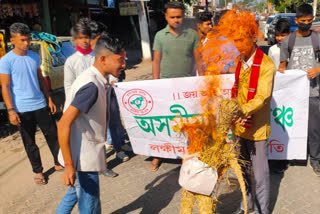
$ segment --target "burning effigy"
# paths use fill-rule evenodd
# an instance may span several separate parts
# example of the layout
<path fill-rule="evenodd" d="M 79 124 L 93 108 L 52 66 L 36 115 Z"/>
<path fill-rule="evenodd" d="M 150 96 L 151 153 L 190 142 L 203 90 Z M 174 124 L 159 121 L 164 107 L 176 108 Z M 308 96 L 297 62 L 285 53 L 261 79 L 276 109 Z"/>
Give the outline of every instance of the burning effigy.
<path fill-rule="evenodd" d="M 184 188 L 181 203 L 181 214 L 191 213 L 196 199 L 198 200 L 198 208 L 201 213 L 213 213 L 215 210 L 215 205 L 212 198 L 213 186 L 224 179 L 228 179 L 225 174 L 229 169 L 233 170 L 239 182 L 244 202 L 244 206 L 245 213 L 247 212 L 246 201 L 246 188 L 239 158 L 239 144 L 234 140 L 227 137 L 233 123 L 241 117 L 241 108 L 236 99 L 228 98 L 223 97 L 221 90 L 222 81 L 220 76 L 223 72 L 225 65 L 232 61 L 236 65 L 239 58 L 236 52 L 238 51 L 243 52 L 252 47 L 246 43 L 245 38 L 250 37 L 258 38 L 263 36 L 251 12 L 247 12 L 232 10 L 226 12 L 221 18 L 218 25 L 214 26 L 212 31 L 207 34 L 207 42 L 200 49 L 205 68 L 206 76 L 204 81 L 200 87 L 202 91 L 206 91 L 207 96 L 203 97 L 201 101 L 201 105 L 205 122 L 195 121 L 183 123 L 180 128 L 180 132 L 186 134 L 189 142 L 188 153 L 185 157 L 180 174 L 179 182 Z M 210 178 L 215 179 L 216 174 L 216 181 L 209 180 Z M 234 46 L 236 40 L 237 42 L 237 48 Z M 242 127 L 244 132 L 246 127 Z M 198 176 L 202 173 L 204 176 Z"/>

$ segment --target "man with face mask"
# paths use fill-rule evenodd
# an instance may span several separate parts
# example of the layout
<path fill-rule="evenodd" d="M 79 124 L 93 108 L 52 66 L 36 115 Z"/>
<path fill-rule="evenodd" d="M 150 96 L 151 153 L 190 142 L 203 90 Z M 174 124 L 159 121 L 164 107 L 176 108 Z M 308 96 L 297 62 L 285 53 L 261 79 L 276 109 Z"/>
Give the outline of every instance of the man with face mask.
<path fill-rule="evenodd" d="M 310 80 L 309 114 L 308 129 L 308 144 L 310 156 L 310 163 L 316 175 L 320 176 L 320 133 L 318 128 L 320 124 L 319 95 L 319 79 L 318 75 L 320 72 L 320 68 L 316 59 L 317 53 L 319 50 L 319 44 L 320 38 L 319 34 L 310 30 L 314 18 L 312 5 L 304 4 L 297 8 L 295 21 L 298 26 L 298 30 L 283 40 L 280 52 L 280 62 L 279 71 L 283 72 L 287 69 L 298 69 L 306 71 L 307 75 Z"/>

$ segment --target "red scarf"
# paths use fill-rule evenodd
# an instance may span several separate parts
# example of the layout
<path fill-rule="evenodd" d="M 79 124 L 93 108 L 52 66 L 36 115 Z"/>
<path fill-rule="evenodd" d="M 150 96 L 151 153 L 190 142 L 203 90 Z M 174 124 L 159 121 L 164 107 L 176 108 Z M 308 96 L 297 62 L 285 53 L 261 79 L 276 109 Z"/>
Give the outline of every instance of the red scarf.
<path fill-rule="evenodd" d="M 86 49 L 81 48 L 80 46 L 76 45 L 76 50 L 83 54 L 84 55 L 90 54 L 92 51 L 91 47 L 90 46 Z"/>
<path fill-rule="evenodd" d="M 264 54 L 262 50 L 258 47 L 257 48 L 256 53 L 254 57 L 253 63 L 251 67 L 251 74 L 250 79 L 248 92 L 247 101 L 248 102 L 252 99 L 253 99 L 256 93 L 257 86 L 259 77 L 260 68 L 261 64 Z M 238 94 L 239 77 L 241 68 L 241 60 L 239 60 L 236 71 L 235 76 L 235 82 L 233 87 L 232 90 L 231 96 L 232 98 L 236 98 Z"/>

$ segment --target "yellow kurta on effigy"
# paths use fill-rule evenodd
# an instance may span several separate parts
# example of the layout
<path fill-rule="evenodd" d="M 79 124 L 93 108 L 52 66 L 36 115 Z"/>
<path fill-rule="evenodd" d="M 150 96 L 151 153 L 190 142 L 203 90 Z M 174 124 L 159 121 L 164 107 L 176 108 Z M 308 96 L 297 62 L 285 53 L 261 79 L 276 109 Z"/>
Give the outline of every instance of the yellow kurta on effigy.
<path fill-rule="evenodd" d="M 270 118 L 270 105 L 272 96 L 273 84 L 274 77 L 276 70 L 275 66 L 271 59 L 266 55 L 264 54 L 260 70 L 258 83 L 255 97 L 247 103 L 248 90 L 249 86 L 251 71 L 251 67 L 244 71 L 243 64 L 241 68 L 239 79 L 238 96 L 237 95 L 238 102 L 241 107 L 241 111 L 244 117 L 252 116 L 251 128 L 245 128 L 237 124 L 233 128 L 233 133 L 237 136 L 250 140 L 258 141 L 265 140 L 269 138 L 271 133 Z"/>

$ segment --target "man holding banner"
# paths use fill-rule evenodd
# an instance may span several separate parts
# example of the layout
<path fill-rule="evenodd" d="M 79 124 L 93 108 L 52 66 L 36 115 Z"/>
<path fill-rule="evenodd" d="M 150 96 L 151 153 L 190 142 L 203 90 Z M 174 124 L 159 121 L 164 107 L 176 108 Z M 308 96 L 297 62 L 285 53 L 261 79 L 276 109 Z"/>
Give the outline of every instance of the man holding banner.
<path fill-rule="evenodd" d="M 184 13 L 184 5 L 180 2 L 168 2 L 165 6 L 165 17 L 168 23 L 167 27 L 163 29 L 156 34 L 153 48 L 154 52 L 154 57 L 152 69 L 153 79 L 183 77 L 194 76 L 193 67 L 194 69 L 194 60 L 196 60 L 199 75 L 202 74 L 202 68 L 200 60 L 200 55 L 197 49 L 199 40 L 197 32 L 189 28 L 183 27 Z M 156 171 L 161 163 L 161 159 L 154 158 L 149 168 L 153 171 Z"/>
<path fill-rule="evenodd" d="M 320 134 L 319 129 L 320 113 L 319 106 L 320 108 L 319 95 L 319 77 L 320 69 L 319 64 L 316 59 L 319 53 L 319 49 L 320 37 L 318 33 L 310 30 L 314 18 L 313 15 L 313 9 L 311 5 L 307 4 L 304 4 L 297 8 L 295 21 L 298 25 L 298 30 L 284 39 L 281 46 L 280 57 L 280 67 L 279 71 L 282 72 L 287 69 L 300 69 L 306 72 L 310 82 L 309 109 L 308 132 L 308 144 L 310 156 L 310 163 L 316 175 L 320 176 Z"/>

